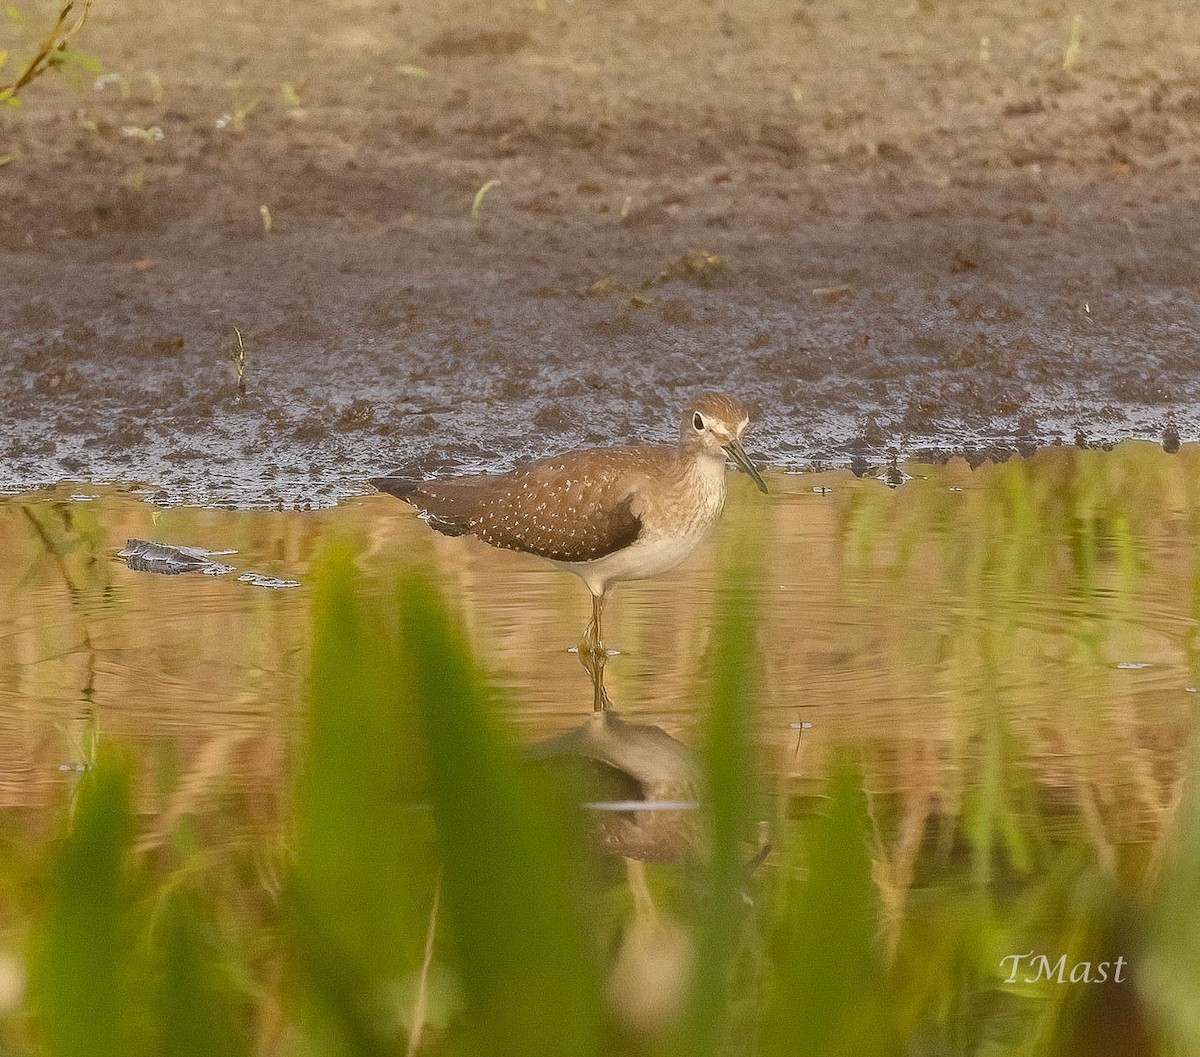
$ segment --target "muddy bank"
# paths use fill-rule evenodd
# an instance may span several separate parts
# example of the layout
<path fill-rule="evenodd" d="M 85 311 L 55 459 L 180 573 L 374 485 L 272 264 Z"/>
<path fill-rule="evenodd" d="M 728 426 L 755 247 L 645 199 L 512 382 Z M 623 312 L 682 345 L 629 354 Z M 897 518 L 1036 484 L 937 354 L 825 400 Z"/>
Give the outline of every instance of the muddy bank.
<path fill-rule="evenodd" d="M 24 488 L 59 479 L 148 481 L 167 498 L 242 504 L 328 503 L 396 465 L 493 468 L 572 445 L 668 435 L 687 391 L 727 388 L 760 406 L 752 453 L 779 467 L 885 464 L 888 459 L 954 453 L 1000 458 L 1044 444 L 1200 436 L 1200 287 L 1195 248 L 1200 242 L 1200 79 L 1194 74 L 1200 18 L 1189 3 L 1093 5 L 1072 70 L 1062 69 L 1073 11 L 1056 5 L 959 3 L 884 10 L 867 0 L 797 5 L 615 2 L 575 6 L 504 4 L 483 21 L 475 4 L 440 0 L 420 7 L 379 3 L 302 6 L 281 26 L 262 2 L 227 4 L 220 19 L 139 2 L 95 20 L 87 44 L 115 78 L 38 86 L 24 107 L 0 114 L 0 141 L 14 159 L 0 175 L 0 487 Z M 238 327 L 251 353 L 241 397 L 226 352 Z"/>

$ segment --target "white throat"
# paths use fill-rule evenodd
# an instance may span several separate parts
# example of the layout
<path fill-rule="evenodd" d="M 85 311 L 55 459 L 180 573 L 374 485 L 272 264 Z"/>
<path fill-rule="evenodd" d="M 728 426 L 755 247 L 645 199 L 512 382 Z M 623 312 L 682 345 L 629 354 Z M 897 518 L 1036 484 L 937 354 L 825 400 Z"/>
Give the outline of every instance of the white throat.
<path fill-rule="evenodd" d="M 713 451 L 705 449 L 697 454 L 693 460 L 693 467 L 692 472 L 702 479 L 708 486 L 717 485 L 723 492 L 727 471 L 727 460 L 724 450 Z"/>

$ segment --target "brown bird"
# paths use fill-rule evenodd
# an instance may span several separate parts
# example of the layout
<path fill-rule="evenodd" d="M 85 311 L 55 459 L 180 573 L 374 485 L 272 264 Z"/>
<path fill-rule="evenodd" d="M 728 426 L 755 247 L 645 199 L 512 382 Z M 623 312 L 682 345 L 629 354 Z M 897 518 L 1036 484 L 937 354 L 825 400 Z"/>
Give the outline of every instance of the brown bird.
<path fill-rule="evenodd" d="M 714 393 L 704 393 L 691 402 L 683 416 L 677 445 L 641 445 L 582 450 L 536 461 L 505 474 L 422 480 L 397 476 L 372 479 L 372 485 L 413 505 L 433 529 L 450 536 L 473 535 L 492 546 L 538 555 L 581 577 L 591 593 L 594 607 L 582 647 L 595 656 L 603 652 L 601 620 L 608 594 L 618 582 L 653 577 L 676 566 L 707 537 L 722 511 L 726 493 L 726 460 L 728 456 L 766 492 L 765 482 L 742 448 L 741 437 L 749 422 L 748 412 L 736 398 Z"/>

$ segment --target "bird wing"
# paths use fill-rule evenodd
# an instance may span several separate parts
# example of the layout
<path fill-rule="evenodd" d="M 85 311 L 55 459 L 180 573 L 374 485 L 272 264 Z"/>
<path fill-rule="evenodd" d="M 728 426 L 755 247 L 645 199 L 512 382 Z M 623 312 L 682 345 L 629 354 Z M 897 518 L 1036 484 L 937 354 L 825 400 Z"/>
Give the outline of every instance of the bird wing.
<path fill-rule="evenodd" d="M 638 449 L 609 449 L 545 459 L 500 476 L 482 475 L 452 480 L 413 481 L 400 478 L 379 478 L 371 483 L 417 507 L 433 529 L 448 535 L 473 534 L 492 546 L 530 553 L 559 562 L 591 562 L 633 544 L 642 532 L 643 524 L 637 508 L 637 482 L 643 459 Z"/>

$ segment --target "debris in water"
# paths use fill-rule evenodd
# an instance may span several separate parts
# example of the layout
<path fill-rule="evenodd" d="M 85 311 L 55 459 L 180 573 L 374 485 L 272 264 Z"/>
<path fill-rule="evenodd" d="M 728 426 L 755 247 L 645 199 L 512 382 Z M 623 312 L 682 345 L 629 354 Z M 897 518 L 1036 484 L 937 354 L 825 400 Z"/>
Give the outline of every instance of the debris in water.
<path fill-rule="evenodd" d="M 248 572 L 237 577 L 238 581 L 269 589 L 282 589 L 300 587 L 300 581 L 289 580 L 252 572 Z"/>
<path fill-rule="evenodd" d="M 700 807 L 699 801 L 673 801 L 623 800 L 621 801 L 605 801 L 583 802 L 582 807 L 589 810 L 598 811 L 608 811 L 625 813 L 639 811 L 694 811 Z"/>
<path fill-rule="evenodd" d="M 223 575 L 233 571 L 233 567 L 212 560 L 213 555 L 229 555 L 236 551 L 210 551 L 200 548 L 176 546 L 130 538 L 117 556 L 125 559 L 127 566 L 133 570 L 171 575 L 176 575 L 188 572 L 201 572 L 207 575 Z"/>
<path fill-rule="evenodd" d="M 1129 670 L 1138 670 L 1150 667 L 1150 663 L 1146 662 L 1120 662 L 1116 664 L 1116 669 Z"/>
<path fill-rule="evenodd" d="M 876 477 L 890 488 L 894 489 L 915 478 L 900 468 L 896 458 L 892 458 L 890 464 Z"/>

